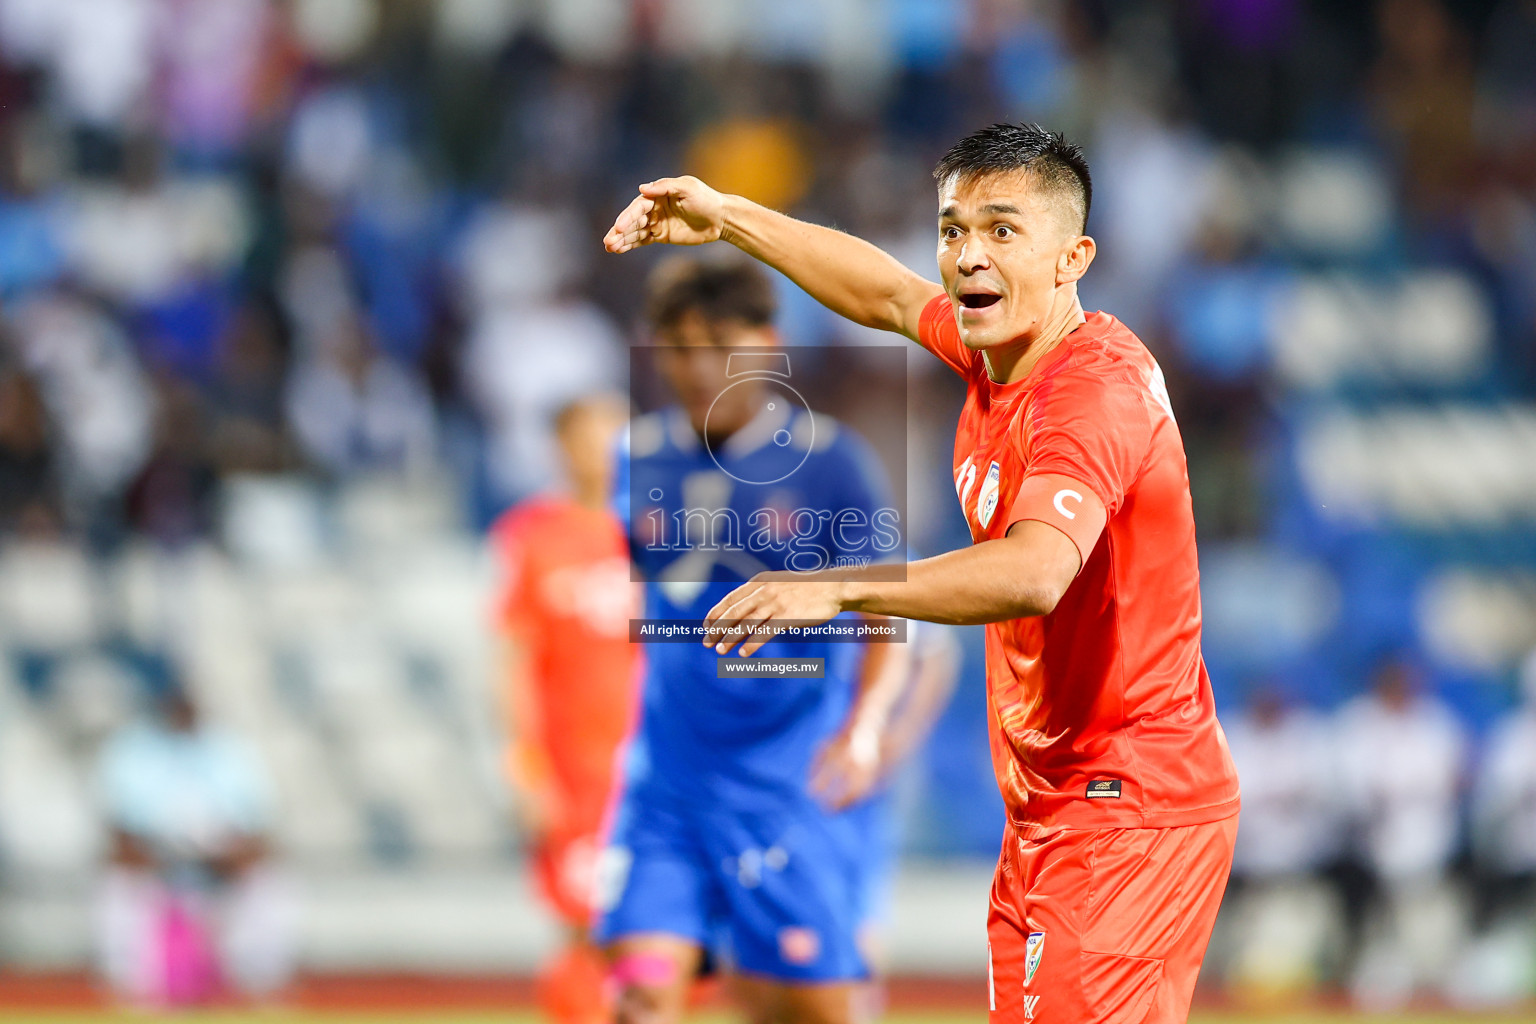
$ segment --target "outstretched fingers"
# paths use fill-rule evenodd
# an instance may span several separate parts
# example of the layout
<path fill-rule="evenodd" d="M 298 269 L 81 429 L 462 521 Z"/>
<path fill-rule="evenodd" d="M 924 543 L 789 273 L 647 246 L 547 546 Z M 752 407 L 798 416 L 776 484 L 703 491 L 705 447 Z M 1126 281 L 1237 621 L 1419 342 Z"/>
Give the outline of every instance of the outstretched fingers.
<path fill-rule="evenodd" d="M 714 647 L 717 654 L 727 654 L 736 644 L 741 643 L 740 656 L 745 657 L 756 651 L 765 641 L 754 633 L 750 637 L 746 631 L 767 621 L 761 606 L 761 587 L 751 582 L 735 589 L 712 608 L 704 620 L 705 631 L 703 645 Z"/>
<path fill-rule="evenodd" d="M 745 635 L 738 628 L 750 609 L 750 600 L 736 598 L 737 592 L 733 591 L 710 611 L 704 620 L 705 632 L 703 642 L 704 646 L 714 648 L 717 654 L 727 654 Z"/>
<path fill-rule="evenodd" d="M 604 237 L 604 246 L 609 252 L 618 253 L 625 252 L 651 241 L 656 203 L 654 199 L 641 194 L 635 198 L 619 215 Z"/>
<path fill-rule="evenodd" d="M 752 656 L 774 636 L 774 630 L 767 628 L 772 621 L 773 615 L 768 615 L 761 618 L 753 620 L 747 624 L 753 630 L 741 645 L 738 653 L 743 658 Z"/>

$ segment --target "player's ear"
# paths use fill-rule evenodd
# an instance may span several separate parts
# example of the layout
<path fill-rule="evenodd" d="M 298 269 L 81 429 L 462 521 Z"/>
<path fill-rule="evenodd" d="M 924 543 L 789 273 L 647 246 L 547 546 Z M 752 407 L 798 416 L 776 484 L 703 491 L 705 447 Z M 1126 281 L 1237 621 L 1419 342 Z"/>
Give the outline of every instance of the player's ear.
<path fill-rule="evenodd" d="M 1058 285 L 1072 283 L 1080 279 L 1088 269 L 1096 253 L 1096 243 L 1090 235 L 1076 235 L 1068 240 L 1058 258 L 1056 277 Z"/>

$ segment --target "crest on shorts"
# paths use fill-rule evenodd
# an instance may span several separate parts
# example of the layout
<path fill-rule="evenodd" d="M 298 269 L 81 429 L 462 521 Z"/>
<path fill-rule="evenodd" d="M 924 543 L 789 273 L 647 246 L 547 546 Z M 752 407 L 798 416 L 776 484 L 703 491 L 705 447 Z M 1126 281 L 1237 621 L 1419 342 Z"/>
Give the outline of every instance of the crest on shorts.
<path fill-rule="evenodd" d="M 985 478 L 978 492 L 977 507 L 977 520 L 982 529 L 986 529 L 993 517 L 998 503 L 1000 480 L 1000 464 L 996 461 L 992 461 Z"/>
<path fill-rule="evenodd" d="M 821 943 L 819 934 L 813 929 L 805 927 L 785 927 L 778 931 L 778 941 L 781 958 L 788 964 L 807 965 L 814 963 L 820 955 Z"/>
<path fill-rule="evenodd" d="M 1032 932 L 1027 935 L 1025 946 L 1025 969 L 1024 986 L 1028 985 L 1034 976 L 1043 958 L 1043 946 L 1045 938 L 1045 932 Z"/>

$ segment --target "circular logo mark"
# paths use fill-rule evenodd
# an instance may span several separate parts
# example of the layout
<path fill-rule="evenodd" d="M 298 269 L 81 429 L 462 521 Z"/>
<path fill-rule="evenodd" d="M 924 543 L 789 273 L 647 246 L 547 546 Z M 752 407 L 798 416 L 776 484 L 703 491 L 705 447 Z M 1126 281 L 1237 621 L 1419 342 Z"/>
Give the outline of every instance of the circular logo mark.
<path fill-rule="evenodd" d="M 804 398 L 789 384 L 773 377 L 755 375 L 736 380 L 717 395 L 706 415 L 704 429 L 706 448 L 715 464 L 728 476 L 744 484 L 763 485 L 779 482 L 796 472 L 808 458 L 815 439 L 814 417 Z M 709 426 L 724 398 L 728 407 L 749 396 L 755 407 L 746 425 L 717 445 L 707 439 L 718 436 Z M 746 451 L 734 457 L 729 450 L 732 443 L 740 444 Z M 767 430 L 765 437 L 752 437 L 752 431 Z"/>

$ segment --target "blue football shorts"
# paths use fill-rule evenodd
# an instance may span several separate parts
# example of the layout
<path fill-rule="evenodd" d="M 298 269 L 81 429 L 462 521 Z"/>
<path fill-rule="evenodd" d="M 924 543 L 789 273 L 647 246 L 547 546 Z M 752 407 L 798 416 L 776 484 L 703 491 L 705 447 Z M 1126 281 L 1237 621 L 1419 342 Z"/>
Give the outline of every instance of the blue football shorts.
<path fill-rule="evenodd" d="M 666 933 L 696 942 L 712 956 L 743 973 L 785 982 L 823 983 L 868 977 L 856 938 L 869 910 L 864 846 L 871 832 L 853 814 L 828 814 L 808 794 L 794 793 L 740 807 L 680 798 L 645 787 L 627 791 L 616 810 L 611 837 L 598 863 L 596 939 L 605 944 L 633 934 Z"/>

